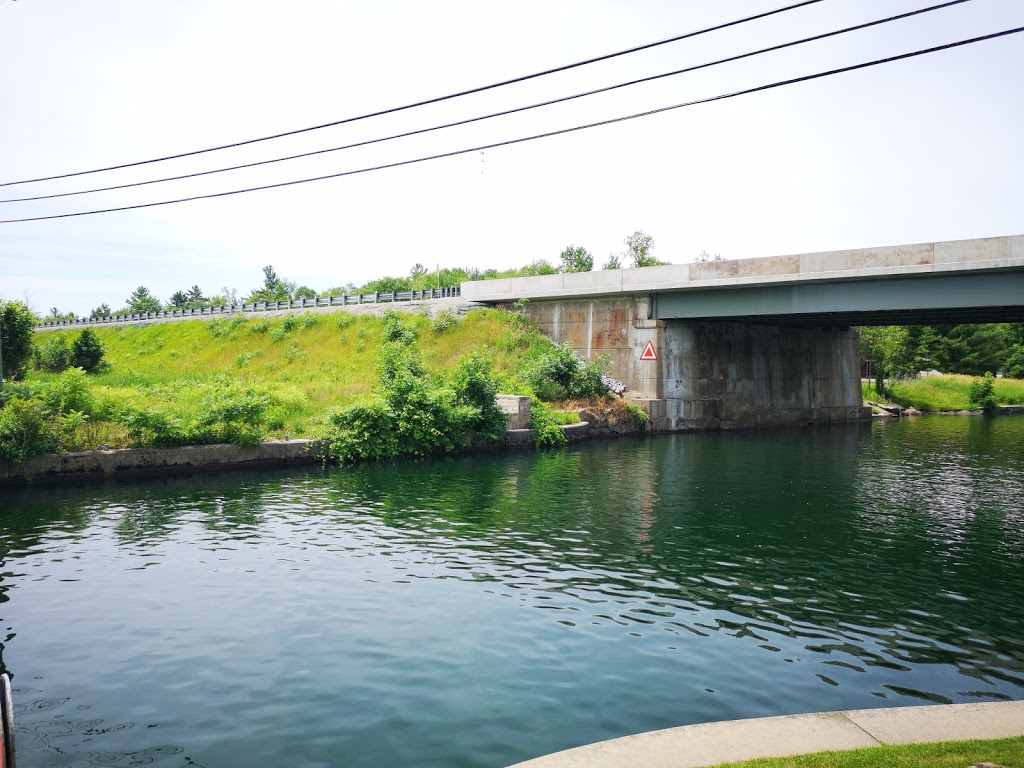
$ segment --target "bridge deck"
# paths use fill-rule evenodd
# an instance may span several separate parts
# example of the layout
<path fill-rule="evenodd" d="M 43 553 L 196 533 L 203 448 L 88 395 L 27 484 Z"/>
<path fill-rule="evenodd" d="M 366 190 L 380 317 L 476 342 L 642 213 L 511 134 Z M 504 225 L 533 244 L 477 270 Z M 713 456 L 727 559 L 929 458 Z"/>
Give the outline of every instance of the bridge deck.
<path fill-rule="evenodd" d="M 468 282 L 462 285 L 462 297 L 471 301 L 498 303 L 527 299 L 577 298 L 739 288 L 753 286 L 876 280 L 931 275 L 1024 270 L 1024 235 L 776 256 L 629 269 Z"/>

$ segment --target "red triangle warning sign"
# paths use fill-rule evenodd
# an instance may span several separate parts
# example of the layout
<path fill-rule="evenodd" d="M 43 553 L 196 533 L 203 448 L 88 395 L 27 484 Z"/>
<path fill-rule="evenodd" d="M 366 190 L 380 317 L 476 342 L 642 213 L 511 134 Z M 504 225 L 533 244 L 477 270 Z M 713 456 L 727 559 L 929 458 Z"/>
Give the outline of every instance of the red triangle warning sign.
<path fill-rule="evenodd" d="M 651 340 L 648 341 L 642 353 L 639 358 L 642 361 L 654 361 L 658 360 L 658 357 Z"/>

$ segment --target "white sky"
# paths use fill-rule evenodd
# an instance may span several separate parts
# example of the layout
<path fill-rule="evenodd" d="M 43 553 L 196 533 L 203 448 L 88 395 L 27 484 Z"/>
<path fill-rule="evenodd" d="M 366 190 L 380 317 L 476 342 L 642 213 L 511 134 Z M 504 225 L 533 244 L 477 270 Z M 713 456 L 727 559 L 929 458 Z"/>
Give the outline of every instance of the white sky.
<path fill-rule="evenodd" d="M 1024 233 L 1024 39 L 1020 34 L 927 56 L 568 135 L 390 170 L 223 198 L 117 213 L 0 226 L 0 299 L 26 299 L 40 313 L 54 307 L 83 314 L 104 301 L 116 309 L 140 283 L 162 299 L 197 282 L 209 295 L 225 285 L 245 293 L 262 283 L 261 266 L 316 289 L 408 272 L 414 263 L 505 268 L 557 255 L 569 243 L 587 247 L 600 265 L 637 228 L 655 237 L 655 256 L 676 263 L 692 261 L 702 249 L 729 258 Z M 0 0 L 0 182 L 142 160 L 319 124 L 521 75 L 780 7 L 788 0 L 520 0 L 515 3 L 442 0 L 277 0 Z M 709 96 L 1023 25 L 1024 0 L 973 0 L 960 6 L 764 56 L 514 116 L 385 144 L 181 182 L 38 202 L 0 204 L 2 219 L 134 204 L 333 173 L 489 143 Z M 678 68 L 933 4 L 925 0 L 829 0 L 772 18 L 443 104 L 198 157 L 51 182 L 0 188 L 1 199 L 111 185 L 326 148 L 520 105 Z"/>

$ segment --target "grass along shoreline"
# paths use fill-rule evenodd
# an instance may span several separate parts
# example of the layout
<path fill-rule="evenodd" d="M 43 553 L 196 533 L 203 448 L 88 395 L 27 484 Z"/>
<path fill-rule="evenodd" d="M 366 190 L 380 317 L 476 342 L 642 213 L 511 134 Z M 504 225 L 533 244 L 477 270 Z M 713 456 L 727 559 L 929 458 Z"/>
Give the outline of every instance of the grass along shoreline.
<path fill-rule="evenodd" d="M 715 768 L 875 768 L 882 766 L 889 768 L 965 768 L 980 763 L 988 763 L 1009 767 L 1024 766 L 1024 736 L 994 740 L 978 740 L 902 745 L 887 745 L 854 750 L 817 753 L 790 757 L 761 759 L 744 762 L 721 764 Z"/>
<path fill-rule="evenodd" d="M 923 412 L 952 412 L 980 409 L 979 404 L 971 402 L 971 387 L 981 379 L 977 377 L 957 374 L 945 374 L 905 380 L 889 380 L 885 395 L 880 395 L 871 383 L 861 383 L 864 401 L 889 402 L 905 407 L 913 407 Z M 1024 380 L 1002 378 L 993 380 L 993 395 L 996 405 L 1024 405 Z"/>

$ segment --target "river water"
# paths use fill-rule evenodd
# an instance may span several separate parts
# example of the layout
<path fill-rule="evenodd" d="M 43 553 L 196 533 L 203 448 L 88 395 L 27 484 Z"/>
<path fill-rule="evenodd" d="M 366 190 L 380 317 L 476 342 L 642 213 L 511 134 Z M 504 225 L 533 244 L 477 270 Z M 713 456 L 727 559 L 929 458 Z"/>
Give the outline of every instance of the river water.
<path fill-rule="evenodd" d="M 893 423 L 752 433 L 683 435 L 596 443 L 554 452 L 481 456 L 376 466 L 219 474 L 0 492 L 0 624 L 3 667 L 13 676 L 19 766 L 245 766 L 501 766 L 555 750 L 641 731 L 703 721 L 825 710 L 1024 698 L 1024 418 L 926 417 Z"/>

